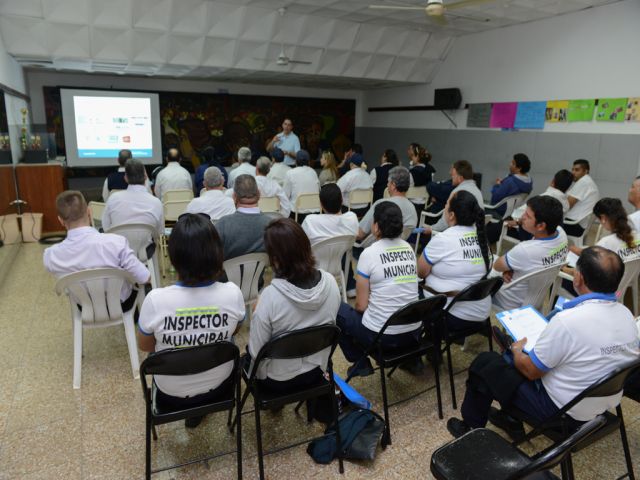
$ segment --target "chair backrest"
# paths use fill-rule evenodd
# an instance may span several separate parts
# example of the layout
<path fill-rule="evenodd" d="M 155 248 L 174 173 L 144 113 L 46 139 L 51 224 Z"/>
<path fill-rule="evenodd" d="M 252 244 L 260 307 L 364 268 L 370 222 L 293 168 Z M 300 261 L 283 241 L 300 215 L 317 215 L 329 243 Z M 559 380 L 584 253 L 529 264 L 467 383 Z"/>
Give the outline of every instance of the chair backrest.
<path fill-rule="evenodd" d="M 545 301 L 549 295 L 552 286 L 560 270 L 567 263 L 564 263 L 531 272 L 503 286 L 503 289 L 513 288 L 513 286 L 522 283 L 527 284 L 527 294 L 522 300 L 521 306 L 531 305 L 538 310 L 542 310 Z"/>
<path fill-rule="evenodd" d="M 177 221 L 179 216 L 184 213 L 187 207 L 191 200 L 178 200 L 176 201 L 167 201 L 163 202 L 163 209 L 165 221 Z"/>
<path fill-rule="evenodd" d="M 291 359 L 308 357 L 324 350 L 330 347 L 329 359 L 336 347 L 340 334 L 340 328 L 332 324 L 315 326 L 283 333 L 273 338 L 262 347 L 255 358 L 255 366 L 252 370 L 251 376 L 252 378 L 259 369 L 260 363 L 265 359 Z"/>
<path fill-rule="evenodd" d="M 102 225 L 102 218 L 104 211 L 106 207 L 106 203 L 94 201 L 90 201 L 88 205 L 91 211 L 91 223 L 92 227 L 96 228 L 100 228 Z"/>
<path fill-rule="evenodd" d="M 65 293 L 69 296 L 72 310 L 81 316 L 83 323 L 92 324 L 102 323 L 107 324 L 121 322 L 123 315 L 120 297 L 121 291 L 124 283 L 136 284 L 135 279 L 126 271 L 115 268 L 105 268 L 101 269 L 93 269 L 72 273 L 59 278 L 55 285 L 55 290 L 58 295 Z M 77 309 L 80 304 L 81 312 Z"/>
<path fill-rule="evenodd" d="M 275 196 L 269 197 L 263 197 L 261 196 L 258 203 L 259 208 L 262 213 L 276 213 L 280 211 L 280 201 L 279 197 Z"/>
<path fill-rule="evenodd" d="M 389 326 L 394 326 L 405 325 L 424 321 L 435 313 L 442 310 L 446 302 L 446 296 L 442 295 L 437 295 L 423 299 L 417 300 L 406 305 L 395 312 L 385 323 L 378 335 L 379 338 Z"/>
<path fill-rule="evenodd" d="M 351 206 L 355 204 L 365 204 L 370 205 L 373 201 L 373 189 L 357 189 L 349 192 L 349 204 L 348 209 L 351 210 Z"/>
<path fill-rule="evenodd" d="M 339 236 L 327 239 L 312 245 L 312 251 L 316 260 L 316 266 L 321 269 L 326 271 L 334 275 L 339 275 L 342 270 L 342 266 L 341 261 L 344 254 L 350 252 L 355 240 L 355 236 L 351 235 Z"/>
<path fill-rule="evenodd" d="M 295 206 L 297 211 L 304 210 L 317 209 L 321 209 L 319 194 L 317 193 L 301 193 L 296 199 Z"/>
<path fill-rule="evenodd" d="M 401 239 L 403 240 L 407 240 L 412 233 L 414 229 L 414 228 L 405 226 L 404 228 L 403 226 L 403 231 L 401 235 Z"/>
<path fill-rule="evenodd" d="M 638 277 L 640 273 L 640 258 L 624 262 L 624 268 L 625 266 L 624 274 L 619 284 L 618 289 L 618 301 L 623 302 L 624 300 L 624 294 L 627 288 L 631 285 L 633 281 L 637 281 Z"/>
<path fill-rule="evenodd" d="M 241 289 L 245 302 L 252 302 L 258 298 L 258 284 L 265 267 L 269 265 L 269 259 L 267 253 L 252 253 L 237 257 L 224 261 L 223 266 L 227 276 L 228 280 L 234 283 Z"/>
<path fill-rule="evenodd" d="M 191 201 L 194 197 L 193 191 L 189 189 L 177 189 L 175 190 L 168 190 L 162 194 L 162 199 L 163 203 L 169 202 L 180 201 Z"/>
<path fill-rule="evenodd" d="M 524 479 L 537 472 L 549 470 L 557 465 L 573 450 L 606 425 L 607 421 L 604 416 L 600 415 L 587 422 L 559 444 L 555 444 L 536 455 L 531 463 L 508 477 L 508 480 Z"/>
<path fill-rule="evenodd" d="M 566 235 L 568 239 L 577 246 L 582 246 L 585 242 L 585 240 L 591 229 L 596 219 L 594 213 L 589 213 L 581 218 L 573 221 L 567 221 L 565 218 L 564 223 L 570 225 L 575 225 L 581 223 L 585 219 L 587 219 L 587 223 L 582 235 L 578 237 L 570 235 Z"/>
<path fill-rule="evenodd" d="M 157 230 L 152 226 L 148 224 L 138 223 L 116 225 L 105 232 L 121 235 L 127 239 L 130 247 L 135 252 L 140 261 L 144 262 L 148 261 L 146 249 L 152 239 L 157 245 L 159 242 L 159 236 Z"/>
<path fill-rule="evenodd" d="M 470 285 L 461 291 L 454 297 L 445 310 L 450 311 L 453 306 L 458 302 L 471 301 L 478 301 L 493 295 L 501 288 L 503 281 L 501 277 L 490 277 L 492 278 L 487 278 Z"/>
<path fill-rule="evenodd" d="M 414 186 L 409 188 L 405 196 L 410 199 L 424 199 L 426 204 L 428 197 L 426 186 Z"/>

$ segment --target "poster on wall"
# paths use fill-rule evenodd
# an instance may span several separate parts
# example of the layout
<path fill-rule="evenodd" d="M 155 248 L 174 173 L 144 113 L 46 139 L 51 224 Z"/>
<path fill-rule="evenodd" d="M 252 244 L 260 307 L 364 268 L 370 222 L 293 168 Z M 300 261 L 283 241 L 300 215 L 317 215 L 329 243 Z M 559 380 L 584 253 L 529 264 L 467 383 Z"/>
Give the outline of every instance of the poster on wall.
<path fill-rule="evenodd" d="M 623 122 L 624 120 L 627 107 L 627 98 L 603 98 L 598 100 L 598 109 L 596 115 L 596 121 L 601 122 Z"/>
<path fill-rule="evenodd" d="M 595 99 L 584 99 L 582 100 L 573 100 L 569 101 L 568 112 L 568 122 L 592 122 L 595 109 Z"/>
<path fill-rule="evenodd" d="M 514 127 L 518 129 L 543 129 L 545 120 L 546 102 L 522 102 L 518 103 Z"/>
<path fill-rule="evenodd" d="M 501 103 L 493 103 L 491 112 L 490 123 L 490 128 L 503 128 L 510 129 L 514 127 L 518 104 L 515 102 L 505 102 Z"/>
<path fill-rule="evenodd" d="M 640 122 L 640 97 L 628 98 L 625 116 L 625 121 Z"/>
<path fill-rule="evenodd" d="M 562 101 L 548 101 L 546 105 L 545 117 L 545 121 L 550 123 L 567 122 L 567 113 L 569 105 L 569 101 L 564 100 Z"/>
<path fill-rule="evenodd" d="M 467 127 L 484 128 L 488 128 L 490 124 L 492 105 L 491 103 L 482 103 L 478 104 L 470 104 L 469 107 L 467 119 Z"/>

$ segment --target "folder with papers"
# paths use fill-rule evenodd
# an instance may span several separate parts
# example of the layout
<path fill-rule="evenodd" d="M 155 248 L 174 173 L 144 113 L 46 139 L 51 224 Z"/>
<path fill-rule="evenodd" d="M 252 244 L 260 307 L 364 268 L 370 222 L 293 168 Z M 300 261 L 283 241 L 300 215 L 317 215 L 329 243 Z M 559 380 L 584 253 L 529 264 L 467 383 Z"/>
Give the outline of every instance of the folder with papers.
<path fill-rule="evenodd" d="M 516 341 L 526 337 L 527 342 L 523 350 L 528 353 L 533 349 L 540 335 L 547 325 L 548 321 L 541 313 L 531 306 L 527 306 L 516 309 L 499 312 L 496 317 L 512 338 Z"/>

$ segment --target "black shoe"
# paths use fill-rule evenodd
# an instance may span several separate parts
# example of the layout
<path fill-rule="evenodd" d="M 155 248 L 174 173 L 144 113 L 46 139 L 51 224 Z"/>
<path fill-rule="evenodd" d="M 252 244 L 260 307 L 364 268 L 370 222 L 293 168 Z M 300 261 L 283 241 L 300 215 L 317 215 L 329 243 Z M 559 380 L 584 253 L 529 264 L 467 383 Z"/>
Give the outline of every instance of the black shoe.
<path fill-rule="evenodd" d="M 355 363 L 348 368 L 347 372 L 347 376 L 351 378 L 353 377 L 360 376 L 364 377 L 367 376 L 372 375 L 374 371 L 371 363 L 369 359 L 365 358 Z"/>
<path fill-rule="evenodd" d="M 197 417 L 192 417 L 185 419 L 185 427 L 191 429 L 195 428 L 201 423 L 204 418 L 204 416 L 195 416 Z"/>
<path fill-rule="evenodd" d="M 420 357 L 401 364 L 399 366 L 400 369 L 408 372 L 413 375 L 421 375 L 424 371 L 424 365 Z"/>
<path fill-rule="evenodd" d="M 458 438 L 472 430 L 472 427 L 466 424 L 463 420 L 453 417 L 447 421 L 447 429 L 454 438 Z"/>
<path fill-rule="evenodd" d="M 496 326 L 492 326 L 491 331 L 492 329 L 492 336 L 495 342 L 499 347 L 502 352 L 509 349 L 513 341 L 510 336 L 504 333 L 502 329 Z"/>
<path fill-rule="evenodd" d="M 510 416 L 504 412 L 493 407 L 491 407 L 489 414 L 489 421 L 495 426 L 506 432 L 514 441 L 520 441 L 526 434 L 524 427 L 522 422 Z"/>

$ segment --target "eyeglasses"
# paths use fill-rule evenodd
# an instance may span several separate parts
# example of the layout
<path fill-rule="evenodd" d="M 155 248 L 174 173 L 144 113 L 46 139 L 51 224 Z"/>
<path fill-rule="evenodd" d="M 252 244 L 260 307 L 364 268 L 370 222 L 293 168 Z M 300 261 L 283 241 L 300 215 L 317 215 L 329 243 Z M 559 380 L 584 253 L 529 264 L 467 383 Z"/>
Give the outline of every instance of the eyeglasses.
<path fill-rule="evenodd" d="M 210 215 L 209 215 L 205 213 L 199 212 L 197 213 L 184 213 L 178 216 L 178 222 L 188 217 L 193 215 L 197 215 L 202 217 L 210 221 L 211 219 Z"/>

